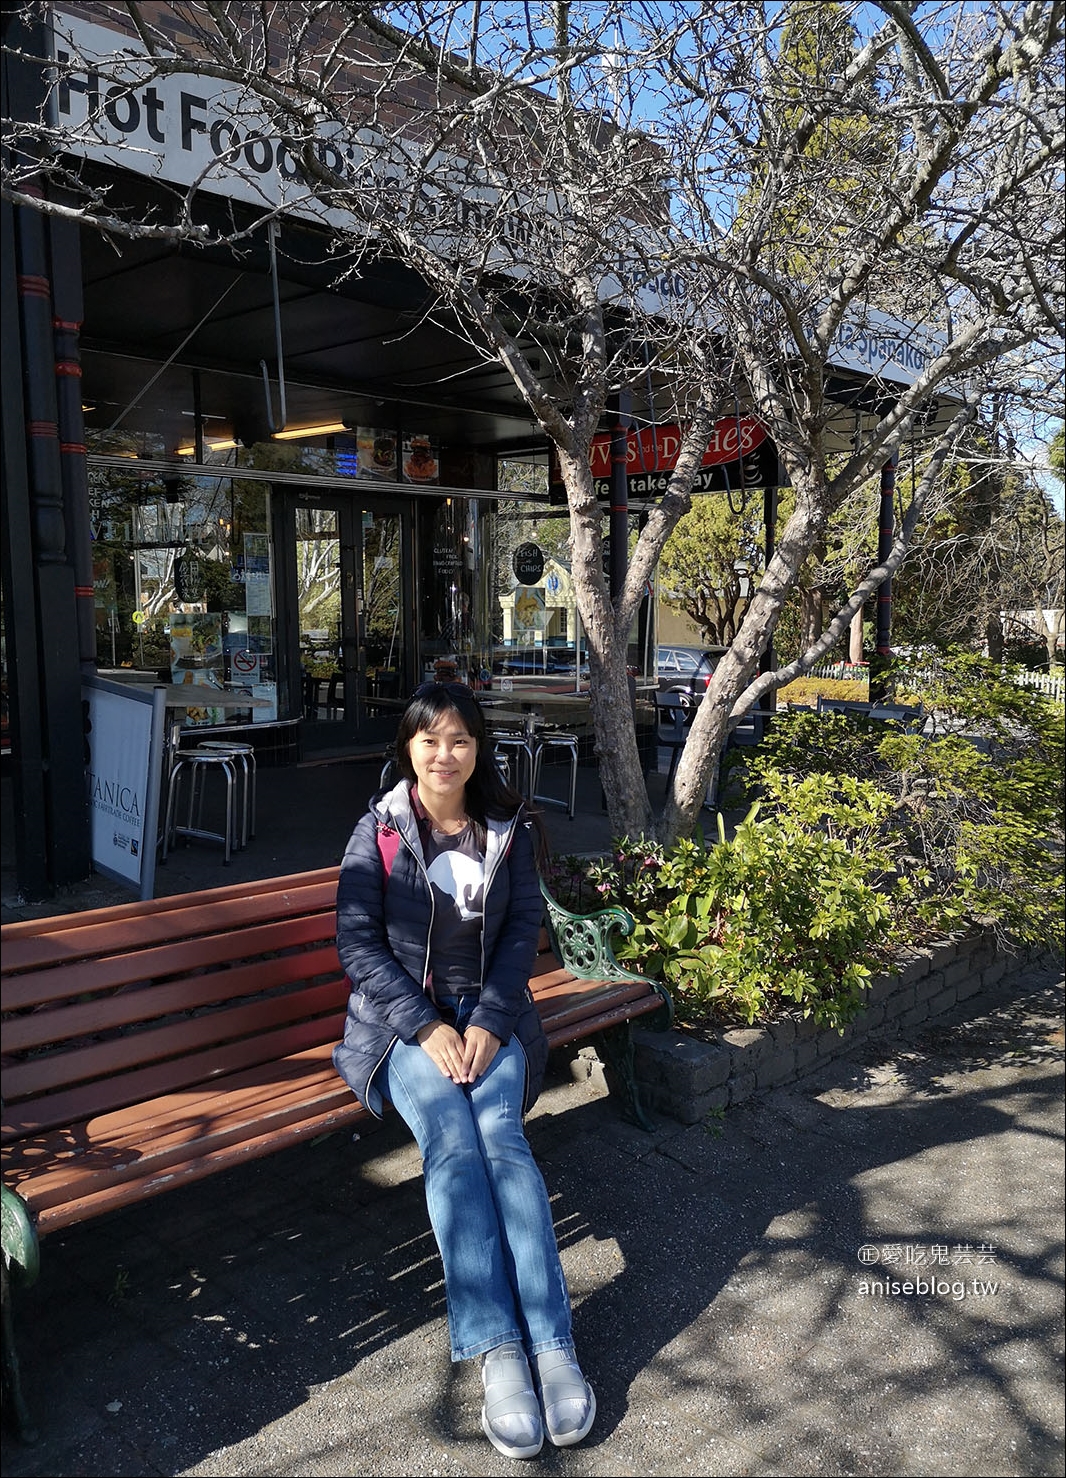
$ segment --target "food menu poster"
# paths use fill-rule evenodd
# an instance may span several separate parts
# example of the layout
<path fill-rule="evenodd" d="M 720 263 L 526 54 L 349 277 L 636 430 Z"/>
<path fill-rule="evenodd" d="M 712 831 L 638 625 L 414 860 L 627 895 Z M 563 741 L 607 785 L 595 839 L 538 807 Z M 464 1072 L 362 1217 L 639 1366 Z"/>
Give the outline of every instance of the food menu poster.
<path fill-rule="evenodd" d="M 427 485 L 439 485 L 439 444 L 435 437 L 419 432 L 407 432 L 400 438 L 395 431 L 387 428 L 359 426 L 356 433 L 356 458 L 357 476 L 361 479 Z"/>
<path fill-rule="evenodd" d="M 186 706 L 184 722 L 187 726 L 207 726 L 225 723 L 224 710 L 210 703 L 210 693 L 224 687 L 225 660 L 223 646 L 222 617 L 220 613 L 190 613 L 172 617 L 170 626 L 172 683 L 203 689 L 203 702 Z"/>
<path fill-rule="evenodd" d="M 402 461 L 403 482 L 430 485 L 439 484 L 438 443 L 428 435 L 409 434 L 403 440 Z"/>
<path fill-rule="evenodd" d="M 357 477 L 364 479 L 394 482 L 398 480 L 397 457 L 397 435 L 395 431 L 384 428 L 358 426 L 356 441 L 357 463 Z"/>

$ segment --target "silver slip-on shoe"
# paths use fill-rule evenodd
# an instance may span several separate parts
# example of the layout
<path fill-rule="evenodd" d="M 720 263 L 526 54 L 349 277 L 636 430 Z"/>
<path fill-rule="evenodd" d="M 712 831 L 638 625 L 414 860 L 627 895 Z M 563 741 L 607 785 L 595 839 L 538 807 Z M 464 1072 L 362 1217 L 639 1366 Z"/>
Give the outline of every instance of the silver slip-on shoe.
<path fill-rule="evenodd" d="M 540 1407 L 525 1352 L 520 1343 L 509 1341 L 482 1355 L 482 1373 L 485 1396 L 482 1412 L 482 1429 L 495 1448 L 508 1458 L 521 1459 L 535 1457 L 542 1448 L 544 1434 Z"/>
<path fill-rule="evenodd" d="M 587 1437 L 595 1419 L 596 1403 L 594 1394 L 573 1357 L 563 1350 L 554 1350 L 536 1356 L 544 1425 L 549 1441 L 558 1448 L 574 1445 Z"/>

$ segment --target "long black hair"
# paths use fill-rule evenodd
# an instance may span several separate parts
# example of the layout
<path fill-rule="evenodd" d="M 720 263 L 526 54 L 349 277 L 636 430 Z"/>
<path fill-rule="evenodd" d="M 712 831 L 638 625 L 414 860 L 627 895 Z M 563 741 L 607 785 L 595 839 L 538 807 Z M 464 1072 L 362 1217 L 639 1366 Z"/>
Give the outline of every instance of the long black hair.
<path fill-rule="evenodd" d="M 532 825 L 532 832 L 538 864 L 542 865 L 547 855 L 547 840 L 540 812 L 505 780 L 496 762 L 491 738 L 487 732 L 484 715 L 473 691 L 460 682 L 431 682 L 417 687 L 400 719 L 395 740 L 397 769 L 402 778 L 413 784 L 416 778 L 409 751 L 410 742 L 419 732 L 432 730 L 444 713 L 454 711 L 476 743 L 476 761 L 465 790 L 465 808 L 477 831 L 479 844 L 483 845 L 488 819 L 510 820 L 523 808 Z"/>

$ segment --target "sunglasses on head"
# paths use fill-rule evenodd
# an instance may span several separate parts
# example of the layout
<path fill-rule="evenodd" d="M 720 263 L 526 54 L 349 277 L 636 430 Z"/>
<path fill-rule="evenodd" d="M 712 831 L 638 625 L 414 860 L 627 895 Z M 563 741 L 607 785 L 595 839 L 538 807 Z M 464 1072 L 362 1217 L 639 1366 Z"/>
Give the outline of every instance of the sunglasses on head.
<path fill-rule="evenodd" d="M 412 697 L 417 698 L 424 697 L 436 692 L 443 691 L 451 696 L 470 698 L 476 700 L 473 690 L 467 685 L 457 681 L 449 682 L 438 682 L 434 680 L 420 684 L 412 693 Z"/>

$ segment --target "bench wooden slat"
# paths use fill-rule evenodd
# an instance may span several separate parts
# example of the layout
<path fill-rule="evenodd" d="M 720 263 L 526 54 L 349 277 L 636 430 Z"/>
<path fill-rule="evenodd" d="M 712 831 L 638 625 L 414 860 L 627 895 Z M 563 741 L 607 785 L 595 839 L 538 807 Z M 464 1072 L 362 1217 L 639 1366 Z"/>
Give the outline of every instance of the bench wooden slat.
<path fill-rule="evenodd" d="M 198 971 L 292 948 L 302 948 L 335 938 L 333 915 L 325 913 L 275 921 L 249 929 L 207 934 L 157 946 L 52 966 L 5 981 L 4 1013 L 44 1006 L 55 1001 L 176 975 L 191 976 Z"/>
<path fill-rule="evenodd" d="M 238 1043 L 241 1049 L 276 1029 L 336 1010 L 347 998 L 347 982 L 335 979 L 327 984 L 299 989 L 236 1005 L 229 1002 L 217 1009 L 190 1016 L 182 1015 L 166 1024 L 134 1032 L 113 1034 L 90 1045 L 73 1047 L 59 1057 L 30 1057 L 4 1070 L 5 1100 L 15 1103 L 32 1095 L 51 1092 L 60 1087 L 123 1073 L 138 1066 L 177 1057 L 189 1064 L 189 1083 L 200 1080 L 191 1063 L 195 1055 L 220 1043 Z"/>
<path fill-rule="evenodd" d="M 218 934 L 274 919 L 292 919 L 315 913 L 333 915 L 337 886 L 323 880 L 307 888 L 292 887 L 246 898 L 211 900 L 207 894 L 199 895 L 201 902 L 142 916 L 134 912 L 114 922 L 93 919 L 79 927 L 15 939 L 9 943 L 6 930 L 17 926 L 4 925 L 4 976 L 104 955 L 122 954 L 168 942 L 186 940 L 205 934 Z"/>
<path fill-rule="evenodd" d="M 4 1027 L 4 1052 L 9 1053 L 33 1049 L 83 1036 L 89 1036 L 165 1016 L 177 1011 L 192 1011 L 218 1001 L 220 980 L 217 970 L 182 980 L 150 981 L 140 987 L 129 986 L 118 989 L 115 993 L 69 1004 L 42 1007 L 7 1021 Z M 225 971 L 225 996 L 235 999 L 298 983 L 309 977 L 342 975 L 334 943 L 325 948 L 232 966 Z"/>
<path fill-rule="evenodd" d="M 50 915 L 44 918 L 18 921 L 2 925 L 5 956 L 8 946 L 27 940 L 51 939 L 87 925 L 104 925 L 135 917 L 150 917 L 235 899 L 261 900 L 297 889 L 313 888 L 320 884 L 332 885 L 332 908 L 340 869 L 334 865 L 326 868 L 250 882 L 229 884 L 193 892 L 168 895 L 157 899 L 137 901 L 67 914 Z"/>
<path fill-rule="evenodd" d="M 7 1142 L 65 1124 L 79 1124 L 96 1116 L 141 1101 L 152 1101 L 161 1095 L 227 1075 L 236 1071 L 320 1045 L 332 1049 L 343 1033 L 344 1013 L 343 1003 L 331 1014 L 313 1020 L 292 1022 L 282 1029 L 198 1053 L 195 1057 L 153 1063 L 117 1077 L 104 1079 L 18 1103 L 3 1106 L 2 1138 Z"/>
<path fill-rule="evenodd" d="M 69 1195 L 80 1196 L 103 1174 L 118 1180 L 135 1180 L 185 1159 L 195 1158 L 254 1134 L 280 1128 L 344 1103 L 351 1093 L 332 1068 L 328 1051 L 320 1050 L 299 1054 L 228 1077 L 200 1089 L 174 1094 L 97 1117 L 90 1124 L 57 1130 L 21 1141 L 8 1157 L 11 1181 L 35 1209 L 55 1204 Z"/>
<path fill-rule="evenodd" d="M 43 1235 L 140 1201 L 237 1165 L 260 1158 L 279 1150 L 366 1120 L 368 1112 L 349 1091 L 346 1102 L 298 1123 L 291 1124 L 279 1130 L 256 1135 L 216 1151 L 174 1165 L 136 1182 L 103 1180 L 96 1191 L 44 1210 L 37 1221 L 37 1232 Z"/>
<path fill-rule="evenodd" d="M 638 1001 L 617 1002 L 607 1007 L 600 1005 L 596 1009 L 545 1023 L 549 1047 L 567 1045 L 575 1041 L 575 1027 L 580 1025 L 582 1029 L 580 1036 L 585 1037 L 629 1022 L 634 1019 L 662 1011 L 662 1000 L 645 997 Z"/>
<path fill-rule="evenodd" d="M 586 988 L 593 987 L 604 982 L 584 981 L 561 964 L 553 953 L 537 957 L 537 973 L 531 977 L 530 984 L 538 1001 L 568 986 L 584 984 Z"/>
<path fill-rule="evenodd" d="M 628 981 L 612 982 L 589 981 L 576 977 L 564 977 L 549 989 L 537 992 L 536 1000 L 541 1016 L 551 1015 L 553 1019 L 572 1010 L 579 1010 L 596 1002 L 613 1005 L 619 1005 L 646 999 L 654 1000 L 639 982 Z"/>

